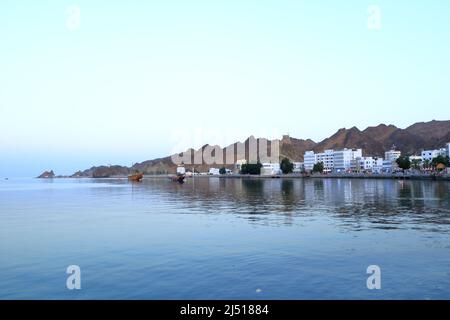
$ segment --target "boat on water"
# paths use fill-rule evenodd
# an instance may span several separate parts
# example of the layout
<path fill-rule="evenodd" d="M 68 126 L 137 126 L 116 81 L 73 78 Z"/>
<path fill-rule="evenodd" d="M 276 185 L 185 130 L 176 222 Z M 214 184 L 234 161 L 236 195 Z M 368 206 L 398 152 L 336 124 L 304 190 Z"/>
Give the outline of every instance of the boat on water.
<path fill-rule="evenodd" d="M 171 181 L 180 183 L 184 183 L 185 175 L 177 175 L 173 176 L 170 176 Z"/>
<path fill-rule="evenodd" d="M 182 165 L 177 166 L 176 175 L 170 175 L 169 177 L 173 182 L 184 183 L 184 180 L 186 176 L 186 171 L 184 166 Z"/>
<path fill-rule="evenodd" d="M 128 180 L 138 182 L 142 181 L 143 178 L 143 174 L 141 173 L 135 173 L 137 174 L 133 174 L 128 176 Z"/>

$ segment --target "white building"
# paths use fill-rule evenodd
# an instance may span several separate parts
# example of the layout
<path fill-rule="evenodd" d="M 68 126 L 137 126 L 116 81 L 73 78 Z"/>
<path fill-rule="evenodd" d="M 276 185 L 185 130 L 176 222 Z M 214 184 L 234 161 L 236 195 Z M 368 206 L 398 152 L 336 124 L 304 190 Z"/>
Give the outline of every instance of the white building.
<path fill-rule="evenodd" d="M 184 175 L 186 174 L 186 170 L 184 166 L 178 166 L 176 170 L 177 175 Z"/>
<path fill-rule="evenodd" d="M 332 172 L 334 167 L 334 154 L 335 154 L 334 150 L 330 149 L 328 150 L 326 150 L 322 153 L 318 153 L 317 156 L 317 163 L 320 162 L 322 162 L 324 166 L 324 168 L 323 172 Z"/>
<path fill-rule="evenodd" d="M 395 164 L 396 163 L 389 160 L 383 160 L 382 167 L 382 172 L 388 173 L 392 173 L 396 167 Z"/>
<path fill-rule="evenodd" d="M 305 171 L 310 171 L 313 169 L 314 165 L 321 161 L 324 165 L 324 172 L 341 171 L 347 171 L 352 169 L 356 167 L 356 160 L 358 157 L 362 157 L 362 149 L 358 149 L 354 150 L 350 149 L 336 150 L 329 149 L 324 151 L 323 153 L 317 153 L 317 154 L 312 151 L 306 151 L 304 155 L 304 167 Z"/>
<path fill-rule="evenodd" d="M 372 172 L 375 173 L 381 173 L 383 168 L 383 158 L 376 157 L 373 159 L 373 163 Z"/>
<path fill-rule="evenodd" d="M 324 172 L 330 172 L 333 170 L 334 156 L 334 151 L 330 149 L 331 150 L 326 150 L 322 153 L 314 153 L 314 151 L 306 151 L 304 155 L 304 168 L 306 171 L 310 171 L 313 169 L 314 165 L 320 162 L 324 163 Z"/>
<path fill-rule="evenodd" d="M 362 158 L 362 149 L 358 149 L 354 150 L 350 149 L 344 149 L 342 150 L 334 151 L 334 163 L 333 170 L 339 172 L 345 171 L 354 170 L 356 169 L 357 161 L 358 158 Z"/>
<path fill-rule="evenodd" d="M 417 161 L 421 162 L 423 160 L 422 157 L 423 156 L 411 155 L 413 156 L 409 156 L 409 160 L 412 161 Z"/>
<path fill-rule="evenodd" d="M 394 150 L 390 150 L 385 152 L 385 159 L 386 161 L 395 162 L 401 155 L 401 151 Z"/>
<path fill-rule="evenodd" d="M 278 163 L 262 163 L 261 171 L 261 175 L 276 175 L 281 174 L 280 164 Z"/>
<path fill-rule="evenodd" d="M 211 175 L 220 175 L 220 169 L 216 168 L 210 168 L 208 174 Z"/>
<path fill-rule="evenodd" d="M 300 173 L 304 171 L 305 170 L 304 167 L 304 163 L 302 162 L 294 162 L 293 165 L 293 173 Z"/>
<path fill-rule="evenodd" d="M 421 155 L 423 160 L 424 161 L 428 160 L 429 161 L 433 161 L 431 160 L 435 158 L 440 155 L 441 155 L 445 156 L 446 150 L 447 149 L 436 149 L 434 150 L 423 150 Z"/>
<path fill-rule="evenodd" d="M 236 161 L 235 165 L 235 169 L 238 173 L 241 170 L 242 166 L 242 165 L 247 164 L 247 160 L 245 159 L 240 159 Z"/>
<path fill-rule="evenodd" d="M 305 171 L 312 171 L 312 170 L 314 166 L 317 162 L 317 157 L 314 151 L 306 151 L 304 154 L 304 167 Z"/>
<path fill-rule="evenodd" d="M 383 166 L 383 160 L 382 158 L 372 157 L 359 157 L 361 158 L 357 158 L 357 170 L 367 172 L 381 173 Z"/>

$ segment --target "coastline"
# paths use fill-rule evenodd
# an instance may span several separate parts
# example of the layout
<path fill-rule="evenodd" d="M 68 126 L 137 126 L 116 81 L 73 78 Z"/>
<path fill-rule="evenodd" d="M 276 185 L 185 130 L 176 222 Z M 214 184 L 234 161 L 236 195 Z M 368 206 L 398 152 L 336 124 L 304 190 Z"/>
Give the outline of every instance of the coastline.
<path fill-rule="evenodd" d="M 353 173 L 335 174 L 332 173 L 328 174 L 315 174 L 306 176 L 301 174 L 273 175 L 247 175 L 241 174 L 219 175 L 200 175 L 185 177 L 189 180 L 194 179 L 208 179 L 212 178 L 221 179 L 382 179 L 405 180 L 416 180 L 439 181 L 450 181 L 450 175 L 448 174 L 441 175 L 419 174 L 404 174 L 400 173 L 396 174 L 367 174 Z M 88 177 L 69 177 L 61 176 L 50 178 L 35 178 L 38 179 L 128 179 L 128 177 L 123 175 L 119 175 L 115 176 L 105 177 L 100 178 Z M 143 180 L 152 179 L 169 179 L 169 175 L 163 174 L 165 175 L 144 175 Z"/>

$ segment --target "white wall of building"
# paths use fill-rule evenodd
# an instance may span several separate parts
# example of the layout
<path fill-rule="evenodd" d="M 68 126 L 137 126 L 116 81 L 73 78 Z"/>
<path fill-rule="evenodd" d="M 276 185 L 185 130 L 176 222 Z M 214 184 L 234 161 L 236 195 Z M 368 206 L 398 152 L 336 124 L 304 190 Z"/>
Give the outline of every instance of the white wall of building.
<path fill-rule="evenodd" d="M 208 173 L 211 175 L 220 175 L 220 169 L 218 168 L 210 168 Z"/>
<path fill-rule="evenodd" d="M 383 158 L 387 161 L 394 162 L 401 156 L 401 151 L 394 150 L 390 150 L 385 152 L 385 157 Z"/>
<path fill-rule="evenodd" d="M 316 163 L 321 162 L 324 164 L 324 172 L 331 172 L 336 170 L 343 171 L 347 171 L 356 168 L 356 159 L 362 157 L 362 149 L 351 150 L 353 149 L 335 150 L 330 149 L 325 151 L 322 153 L 314 153 L 313 151 L 309 151 L 305 152 L 304 157 L 304 167 L 306 171 L 311 171 Z"/>
<path fill-rule="evenodd" d="M 379 173 L 382 171 L 383 165 L 383 158 L 371 157 L 362 157 L 357 159 L 358 167 L 359 165 L 359 170 L 372 172 Z"/>
<path fill-rule="evenodd" d="M 293 162 L 293 173 L 300 173 L 304 171 L 304 163 L 302 162 Z"/>
<path fill-rule="evenodd" d="M 330 149 L 328 150 L 326 150 L 322 153 L 318 153 L 317 156 L 317 163 L 321 161 L 324 165 L 324 172 L 330 172 L 333 170 L 334 166 L 334 150 Z"/>
<path fill-rule="evenodd" d="M 362 149 L 358 149 L 354 150 L 350 149 L 346 149 L 342 150 L 339 150 L 334 152 L 334 165 L 333 169 L 336 171 L 348 171 L 354 169 L 356 169 L 356 162 L 358 158 L 362 158 Z"/>
<path fill-rule="evenodd" d="M 178 166 L 176 170 L 176 173 L 179 175 L 184 175 L 186 172 L 186 170 L 184 166 Z"/>
<path fill-rule="evenodd" d="M 261 175 L 276 175 L 281 174 L 280 164 L 278 163 L 262 163 L 261 171 Z"/>
<path fill-rule="evenodd" d="M 422 158 L 425 162 L 425 160 L 431 161 L 434 158 L 440 155 L 441 155 L 441 150 L 440 150 L 434 149 L 436 150 L 423 150 L 421 154 Z"/>
<path fill-rule="evenodd" d="M 316 163 L 317 163 L 317 155 L 312 151 L 306 151 L 304 155 L 304 167 L 306 171 L 311 171 Z"/>

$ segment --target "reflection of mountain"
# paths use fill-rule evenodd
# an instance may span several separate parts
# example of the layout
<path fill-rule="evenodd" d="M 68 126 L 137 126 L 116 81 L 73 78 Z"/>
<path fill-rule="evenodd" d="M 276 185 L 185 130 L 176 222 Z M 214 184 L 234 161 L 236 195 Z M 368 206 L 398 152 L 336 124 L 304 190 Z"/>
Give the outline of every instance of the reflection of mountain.
<path fill-rule="evenodd" d="M 280 156 L 289 158 L 294 161 L 303 161 L 303 155 L 306 150 L 322 151 L 326 149 L 362 148 L 365 155 L 383 156 L 385 151 L 395 145 L 397 149 L 407 154 L 418 154 L 423 149 L 431 149 L 443 147 L 445 143 L 450 142 L 450 120 L 448 121 L 435 121 L 416 123 L 405 129 L 401 129 L 391 125 L 380 124 L 374 127 L 369 127 L 362 131 L 355 127 L 348 129 L 342 128 L 330 137 L 316 143 L 310 139 L 303 140 L 285 136 L 280 141 Z M 123 175 L 138 170 L 147 174 L 156 174 L 175 173 L 176 166 L 172 161 L 171 155 L 166 157 L 150 160 L 135 164 L 131 168 L 118 166 L 103 167 L 93 167 L 82 172 L 78 172 L 73 176 L 95 176 L 102 177 L 116 175 Z M 216 156 L 216 150 L 225 159 L 229 159 L 230 155 L 226 155 L 226 148 L 206 145 L 198 150 L 192 150 L 191 163 L 200 157 L 205 148 L 212 156 Z M 245 158 L 248 159 L 249 147 L 250 142 L 268 141 L 264 138 L 256 139 L 252 136 L 243 142 L 237 142 L 233 144 L 235 152 L 231 156 L 233 161 L 237 161 L 237 150 L 242 147 L 245 151 Z M 211 165 L 205 164 L 194 166 L 197 171 L 207 171 L 211 166 L 216 167 L 221 165 L 215 164 Z M 270 140 L 266 146 L 270 151 Z M 229 164 L 227 168 L 233 168 Z"/>

